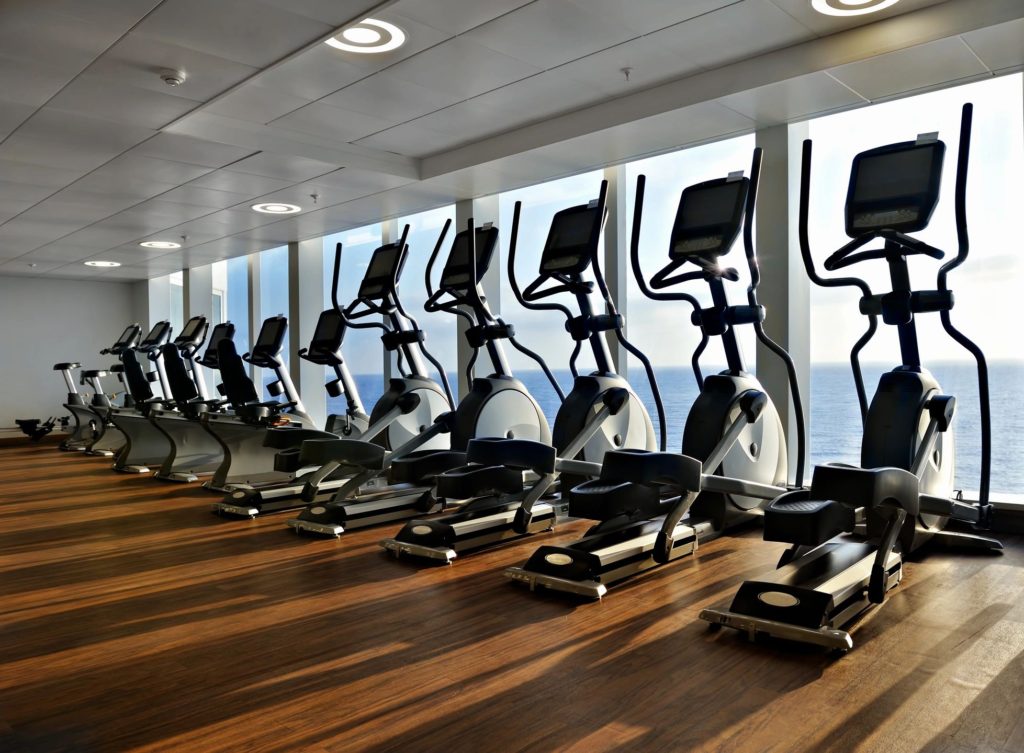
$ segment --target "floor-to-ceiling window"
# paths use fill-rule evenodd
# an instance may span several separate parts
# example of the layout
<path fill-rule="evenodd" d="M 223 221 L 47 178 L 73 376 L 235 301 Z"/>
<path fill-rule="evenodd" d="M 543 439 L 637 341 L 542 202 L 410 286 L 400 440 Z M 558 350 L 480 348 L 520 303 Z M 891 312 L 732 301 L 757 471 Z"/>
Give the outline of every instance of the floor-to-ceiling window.
<path fill-rule="evenodd" d="M 173 273 L 168 276 L 169 309 L 169 320 L 172 326 L 172 337 L 180 333 L 182 329 L 184 321 L 184 300 L 183 273 L 179 271 Z"/>
<path fill-rule="evenodd" d="M 259 255 L 260 272 L 259 276 L 260 286 L 260 318 L 264 319 L 281 314 L 287 316 L 289 309 L 289 289 L 288 246 L 282 246 L 262 251 Z M 264 387 L 276 378 L 272 370 L 263 368 L 261 378 Z M 286 365 L 288 360 L 289 337 L 286 333 L 283 344 L 281 356 Z M 268 392 L 267 397 L 271 397 Z"/>
<path fill-rule="evenodd" d="M 455 212 L 454 204 L 436 209 L 397 219 L 394 241 L 399 239 L 405 224 L 409 225 L 408 245 L 409 252 L 400 283 L 401 300 L 406 310 L 418 323 L 425 334 L 425 348 L 444 366 L 454 396 L 458 393 L 457 354 L 457 332 L 455 316 L 444 312 L 426 313 L 423 307 L 427 297 L 425 278 L 427 264 L 446 221 L 451 220 L 454 226 Z M 451 226 L 444 241 L 435 266 L 432 284 L 436 285 L 439 274 L 449 251 L 455 228 Z M 428 361 L 427 367 L 432 375 L 435 369 Z"/>
<path fill-rule="evenodd" d="M 373 251 L 382 243 L 382 227 L 379 223 L 323 237 L 324 281 L 324 307 L 332 307 L 331 292 L 334 260 L 337 244 L 342 243 L 342 253 L 338 302 L 343 309 L 354 300 Z M 355 383 L 366 412 L 370 413 L 374 404 L 384 390 L 383 350 L 380 338 L 382 331 L 378 329 L 348 328 L 342 347 L 342 355 Z M 344 414 L 347 407 L 344 397 L 327 397 L 328 413 Z M 333 369 L 327 369 L 327 379 L 334 379 Z"/>
<path fill-rule="evenodd" d="M 628 163 L 625 167 L 627 206 L 627 232 L 631 233 L 638 175 L 645 175 L 644 205 L 638 258 L 647 281 L 669 263 L 670 236 L 683 188 L 697 183 L 725 177 L 741 171 L 748 176 L 754 143 L 752 134 Z M 691 366 L 691 357 L 700 340 L 700 332 L 690 321 L 692 306 L 683 302 L 653 301 L 643 295 L 630 267 L 627 271 L 627 337 L 652 361 L 665 408 L 669 450 L 679 450 L 686 416 L 699 391 Z M 734 268 L 741 274 L 738 282 L 724 282 L 731 303 L 744 303 L 750 277 L 740 237 L 732 249 L 720 259 L 721 266 Z M 630 382 L 644 400 L 653 418 L 656 414 L 650 388 L 641 364 L 631 357 L 629 374 Z M 715 337 L 702 356 L 701 363 L 704 375 L 722 370 L 726 364 L 720 338 Z M 755 359 L 754 334 L 751 327 L 739 327 L 736 331 L 747 370 L 753 372 Z M 669 292 L 685 292 L 695 296 L 703 307 L 711 305 L 710 288 L 704 280 L 693 280 L 672 288 Z M 630 235 L 621 240 L 620 251 L 628 255 Z M 697 267 L 689 264 L 678 272 L 696 271 Z"/>
<path fill-rule="evenodd" d="M 966 213 L 971 241 L 969 260 L 948 277 L 956 298 L 951 320 L 982 347 L 989 358 L 993 431 L 992 491 L 1018 493 L 1024 486 L 1024 469 L 1020 462 L 1024 432 L 1024 405 L 1017 399 L 1024 374 L 1017 328 L 1020 289 L 1024 279 L 1024 258 L 1017 247 L 1022 233 L 1020 177 L 1024 170 L 1022 80 L 1020 73 L 811 120 L 809 127 L 814 146 L 810 235 L 817 264 L 849 239 L 844 233 L 843 210 L 852 157 L 861 151 L 937 131 L 947 148 L 940 199 L 929 227 L 916 236 L 946 252 L 946 261 L 957 253 L 953 205 L 956 162 L 961 106 L 965 101 L 975 104 Z M 813 460 L 859 462 L 860 423 L 848 358 L 850 348 L 867 324 L 858 311 L 858 293 L 851 289 L 811 289 L 811 448 Z M 980 458 L 978 391 L 973 358 L 943 332 L 936 314 L 918 315 L 922 362 L 957 399 L 957 487 L 977 490 Z M 882 326 L 862 357 L 869 397 L 881 373 L 899 364 L 900 354 L 894 327 Z M 909 261 L 914 289 L 934 289 L 939 262 L 926 256 L 912 256 Z M 890 290 L 886 263 L 874 260 L 842 271 L 863 276 L 877 293 Z"/>
<path fill-rule="evenodd" d="M 544 358 L 566 393 L 573 385 L 568 363 L 574 344 L 564 327 L 564 315 L 551 311 L 536 311 L 524 309 L 515 298 L 507 276 L 507 256 L 510 242 L 515 202 L 522 201 L 515 264 L 515 276 L 521 290 L 537 277 L 542 253 L 553 215 L 559 210 L 586 203 L 598 197 L 603 176 L 601 170 L 578 175 L 500 194 L 498 220 L 501 242 L 501 316 L 515 326 L 518 341 Z M 559 404 L 558 397 L 535 362 L 512 348 L 507 348 L 508 359 L 514 373 L 521 379 L 538 402 L 552 426 Z M 579 373 L 585 373 L 594 367 L 594 357 L 585 343 L 578 361 Z M 568 306 L 575 317 L 579 312 L 571 296 L 561 295 L 554 299 Z M 476 218 L 479 223 L 493 218 Z M 600 303 L 594 296 L 594 306 Z M 587 279 L 594 279 L 588 272 Z"/>

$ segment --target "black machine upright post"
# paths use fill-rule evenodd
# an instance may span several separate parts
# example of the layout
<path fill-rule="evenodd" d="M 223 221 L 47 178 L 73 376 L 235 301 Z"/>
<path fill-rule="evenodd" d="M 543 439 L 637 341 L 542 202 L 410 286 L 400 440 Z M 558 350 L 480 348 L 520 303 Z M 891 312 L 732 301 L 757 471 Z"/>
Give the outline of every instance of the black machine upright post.
<path fill-rule="evenodd" d="M 735 375 L 745 370 L 741 351 L 732 326 L 726 324 L 721 334 L 721 338 L 729 371 Z M 709 279 L 709 285 L 715 309 L 722 312 L 727 311 L 729 307 L 726 292 L 722 279 L 716 276 Z"/>
<path fill-rule="evenodd" d="M 885 247 L 893 293 L 905 295 L 909 300 L 912 290 L 907 261 L 900 246 L 891 240 L 886 240 Z M 897 324 L 902 364 L 918 371 L 921 367 L 921 360 L 915 319 L 912 313 L 906 319 Z"/>

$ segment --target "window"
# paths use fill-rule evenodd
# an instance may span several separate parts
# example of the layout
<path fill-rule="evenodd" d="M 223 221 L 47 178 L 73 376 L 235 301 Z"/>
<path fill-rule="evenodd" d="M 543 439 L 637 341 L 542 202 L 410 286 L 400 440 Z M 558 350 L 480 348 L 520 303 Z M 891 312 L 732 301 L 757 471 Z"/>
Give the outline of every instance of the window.
<path fill-rule="evenodd" d="M 957 250 L 953 208 L 955 167 L 961 105 L 969 101 L 975 104 L 967 203 L 971 251 L 967 262 L 948 277 L 957 304 L 952 314 L 953 324 L 980 345 L 989 360 L 993 428 L 992 491 L 1017 492 L 1024 483 L 1024 473 L 1019 462 L 1024 409 L 1016 395 L 1024 374 L 1015 322 L 1019 320 L 1018 300 L 1024 275 L 1024 259 L 1013 247 L 1024 230 L 1020 212 L 1019 176 L 1024 172 L 1022 80 L 1020 73 L 812 120 L 809 125 L 814 144 L 810 238 L 817 263 L 846 241 L 842 217 L 851 160 L 859 151 L 937 131 L 947 147 L 940 199 L 929 227 L 916 236 L 946 251 L 948 260 Z M 859 462 L 860 421 L 848 358 L 850 348 L 867 324 L 856 312 L 858 293 L 852 289 L 825 289 L 811 286 L 811 460 Z M 957 487 L 976 490 L 980 471 L 980 441 L 976 376 L 973 358 L 943 332 L 937 315 L 918 316 L 921 359 L 948 392 L 957 396 Z M 895 328 L 881 325 L 878 333 L 862 355 L 866 389 L 871 396 L 881 373 L 897 365 L 899 351 Z M 914 289 L 934 289 L 939 262 L 921 255 L 909 259 Z M 847 270 L 866 278 L 874 291 L 890 290 L 885 262 L 869 262 Z"/>
<path fill-rule="evenodd" d="M 394 241 L 398 240 L 406 223 L 410 226 L 408 240 L 409 254 L 400 279 L 400 291 L 403 307 L 418 323 L 426 336 L 425 346 L 432 356 L 445 366 L 453 395 L 458 395 L 457 352 L 457 337 L 456 316 L 442 312 L 426 313 L 423 307 L 426 300 L 425 275 L 427 264 L 446 220 L 451 220 L 453 225 L 446 236 L 434 269 L 434 284 L 447 256 L 454 231 L 455 207 L 452 205 L 398 219 Z M 429 373 L 434 374 L 434 367 L 427 361 L 426 366 Z"/>
<path fill-rule="evenodd" d="M 264 319 L 281 314 L 287 316 L 289 311 L 289 289 L 288 246 L 282 246 L 259 253 L 260 275 L 260 318 Z M 262 376 L 262 383 L 264 387 L 275 380 L 274 372 L 264 369 Z M 283 361 L 287 364 L 288 359 L 290 332 L 284 338 L 282 353 Z M 267 393 L 267 398 L 273 397 Z"/>
<path fill-rule="evenodd" d="M 515 298 L 508 279 L 507 266 L 515 201 L 522 201 L 517 245 L 515 271 L 517 283 L 522 290 L 535 279 L 539 270 L 541 256 L 553 215 L 559 210 L 586 203 L 598 196 L 603 175 L 601 170 L 583 174 L 499 194 L 499 224 L 501 253 L 501 318 L 515 326 L 517 340 L 543 358 L 567 395 L 573 383 L 568 363 L 574 344 L 564 328 L 564 315 L 551 311 L 535 311 L 524 309 Z M 536 362 L 511 347 L 506 347 L 506 355 L 513 371 L 537 401 L 552 427 L 560 403 L 556 394 Z M 576 364 L 581 374 L 594 368 L 594 358 L 585 345 Z M 567 305 L 575 316 L 579 312 L 572 298 L 564 295 L 552 299 Z M 595 299 L 595 311 L 601 312 Z"/>
<path fill-rule="evenodd" d="M 238 353 L 243 354 L 249 350 L 249 303 L 248 270 L 249 257 L 237 257 L 228 260 L 215 262 L 211 265 L 212 299 L 212 325 L 227 322 L 233 323 L 235 328 L 234 342 Z"/>
<path fill-rule="evenodd" d="M 743 171 L 747 176 L 755 144 L 753 135 L 747 135 L 633 162 L 625 166 L 627 205 L 627 232 L 631 234 L 637 177 L 642 174 L 646 179 L 639 258 L 643 272 L 648 280 L 668 263 L 669 239 L 682 190 L 688 186 L 708 180 L 726 177 L 730 172 Z M 629 267 L 626 287 L 627 309 L 627 338 L 652 361 L 666 413 L 667 449 L 671 451 L 681 448 L 683 430 L 689 410 L 699 391 L 691 368 L 691 356 L 700 341 L 700 330 L 690 323 L 692 308 L 685 302 L 653 301 L 642 294 Z M 721 261 L 722 266 L 735 268 L 741 274 L 738 282 L 724 282 L 730 303 L 744 303 L 749 276 L 740 236 L 731 250 Z M 657 413 L 642 364 L 630 356 L 630 382 L 646 404 L 653 420 L 657 422 Z M 726 362 L 720 338 L 715 337 L 701 358 L 702 371 L 706 375 L 724 370 Z M 736 329 L 747 371 L 755 372 L 755 336 L 751 326 Z M 711 305 L 710 290 L 705 282 L 696 279 L 671 290 L 693 294 L 703 306 Z M 621 253 L 629 255 L 630 235 L 621 240 Z"/>
<path fill-rule="evenodd" d="M 324 307 L 332 307 L 331 292 L 335 247 L 340 242 L 343 246 L 338 303 L 344 308 L 354 300 L 372 252 L 382 244 L 382 227 L 379 223 L 323 237 L 324 283 Z M 380 338 L 382 331 L 378 329 L 360 329 L 350 328 L 345 335 L 342 351 L 345 362 L 354 379 L 361 400 L 368 415 L 383 392 L 383 350 Z M 327 396 L 328 413 L 341 415 L 346 412 L 347 406 L 344 397 L 335 398 Z M 335 379 L 333 369 L 327 369 L 327 379 Z"/>

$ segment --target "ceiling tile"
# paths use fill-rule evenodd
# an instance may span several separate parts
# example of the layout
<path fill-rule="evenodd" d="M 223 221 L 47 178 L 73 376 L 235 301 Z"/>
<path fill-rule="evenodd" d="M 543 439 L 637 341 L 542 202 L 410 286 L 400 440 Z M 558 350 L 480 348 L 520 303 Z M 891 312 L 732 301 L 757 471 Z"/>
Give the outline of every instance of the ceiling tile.
<path fill-rule="evenodd" d="M 134 23 L 134 18 L 123 18 L 117 23 L 111 23 L 99 17 L 82 19 L 82 13 L 74 14 L 62 13 L 50 3 L 32 2 L 13 0 L 0 4 L 0 49 L 6 57 L 19 59 L 33 64 L 39 59 L 41 50 L 45 50 L 46 68 L 72 75 L 77 74 L 113 43 Z M 138 9 L 145 15 L 146 9 Z"/>
<path fill-rule="evenodd" d="M 372 73 L 367 68 L 339 55 L 338 51 L 325 45 L 318 45 L 262 73 L 254 82 L 267 89 L 283 92 L 312 101 L 329 94 Z"/>
<path fill-rule="evenodd" d="M 261 0 L 265 4 L 318 21 L 333 27 L 337 27 L 347 23 L 353 19 L 360 20 L 365 16 L 366 12 L 376 4 L 371 0 Z"/>
<path fill-rule="evenodd" d="M 29 138 L 16 131 L 0 144 L 0 165 L 8 161 L 41 166 L 76 172 L 80 174 L 93 170 L 117 155 L 121 150 L 106 148 L 91 148 L 80 145 L 62 143 L 58 141 Z"/>
<path fill-rule="evenodd" d="M 1003 69 L 1016 68 L 1024 65 L 1024 19 L 1018 19 L 1013 21 L 963 34 L 962 38 L 989 69 L 996 71 Z"/>
<path fill-rule="evenodd" d="M 129 204 L 133 204 L 163 193 L 174 188 L 176 184 L 162 182 L 150 179 L 144 176 L 136 176 L 120 174 L 116 172 L 107 172 L 101 169 L 84 177 L 65 190 L 127 199 Z"/>
<path fill-rule="evenodd" d="M 318 102 L 308 105 L 273 122 L 273 126 L 284 128 L 321 137 L 347 142 L 353 141 L 386 128 L 391 124 L 387 121 L 352 111 L 339 109 Z"/>
<path fill-rule="evenodd" d="M 572 0 L 538 0 L 466 33 L 465 38 L 520 61 L 545 68 L 550 68 L 595 52 L 625 41 L 636 35 L 633 31 L 608 21 L 602 13 L 592 11 L 586 2 L 577 3 Z"/>
<path fill-rule="evenodd" d="M 389 69 L 394 76 L 411 83 L 428 88 L 436 88 L 463 98 L 469 98 L 540 72 L 540 68 L 493 51 L 482 45 L 469 39 L 468 35 L 455 38 L 400 63 Z"/>
<path fill-rule="evenodd" d="M 47 140 L 62 145 L 95 149 L 99 151 L 121 152 L 137 144 L 154 135 L 155 131 L 148 128 L 127 124 L 115 123 L 109 120 L 82 115 L 70 117 L 68 113 L 49 107 L 44 107 L 36 112 L 18 131 L 16 135 L 31 139 Z"/>
<path fill-rule="evenodd" d="M 6 180 L 14 183 L 58 189 L 69 184 L 85 174 L 85 170 L 73 170 L 65 167 L 38 165 L 17 161 L 9 161 L 0 159 L 0 175 Z"/>
<path fill-rule="evenodd" d="M 469 139 L 449 133 L 443 133 L 430 129 L 417 120 L 388 129 L 359 140 L 359 144 L 412 157 L 422 157 L 448 149 Z"/>
<path fill-rule="evenodd" d="M 26 120 L 30 117 L 35 110 L 34 106 L 19 104 L 0 99 L 0 141 L 16 129 Z"/>
<path fill-rule="evenodd" d="M 202 187 L 191 184 L 186 184 L 161 194 L 160 200 L 170 202 L 220 209 L 235 205 L 245 201 L 249 197 L 244 194 L 226 192 Z"/>
<path fill-rule="evenodd" d="M 935 41 L 831 69 L 829 73 L 867 99 L 873 100 L 931 86 L 941 83 L 986 73 L 987 69 L 958 37 Z"/>
<path fill-rule="evenodd" d="M 64 264 L 59 261 L 50 262 L 34 260 L 27 257 L 20 257 L 0 264 L 0 275 L 40 275 L 58 268 Z"/>
<path fill-rule="evenodd" d="M 251 149 L 224 144 L 178 134 L 162 132 L 133 148 L 128 154 L 138 154 L 178 162 L 215 168 L 223 167 L 254 153 Z"/>
<path fill-rule="evenodd" d="M 214 3 L 204 0 L 174 0 L 163 3 L 135 28 L 139 34 L 259 68 L 265 67 L 289 54 L 298 48 L 328 34 L 332 30 L 330 26 L 296 14 L 252 0 L 218 0 Z"/>
<path fill-rule="evenodd" d="M 13 106 L 31 106 L 32 110 L 42 105 L 61 90 L 74 76 L 74 72 L 51 70 L 44 61 L 27 61 L 13 58 L 0 54 L 0 95 L 4 102 L 4 109 Z"/>
<path fill-rule="evenodd" d="M 451 34 L 459 34 L 527 5 L 532 0 L 400 0 L 389 8 L 405 17 L 434 27 Z"/>
<path fill-rule="evenodd" d="M 813 38 L 814 33 L 768 0 L 744 0 L 665 29 L 659 36 L 664 44 L 678 51 L 692 62 L 706 68 L 720 66 Z"/>
<path fill-rule="evenodd" d="M 93 247 L 67 243 L 63 240 L 55 243 L 45 245 L 32 251 L 23 258 L 27 260 L 36 260 L 42 262 L 64 263 L 86 259 L 94 255 L 97 249 Z"/>
<path fill-rule="evenodd" d="M 687 0 L 683 2 L 676 0 L 644 0 L 640 2 L 625 3 L 618 0 L 577 0 L 580 5 L 584 5 L 589 12 L 598 14 L 610 24 L 628 29 L 638 34 L 647 34 L 735 3 L 737 0 Z"/>
<path fill-rule="evenodd" d="M 323 104 L 371 116 L 395 125 L 439 109 L 459 101 L 460 95 L 440 92 L 436 89 L 413 84 L 396 77 L 386 70 L 372 75 L 346 87 L 321 100 Z"/>
<path fill-rule="evenodd" d="M 199 101 L 206 101 L 256 74 L 260 69 L 213 54 L 209 54 L 133 31 L 120 40 L 90 67 L 89 73 L 100 76 L 112 85 L 137 87 L 166 95 L 171 95 Z M 185 83 L 177 87 L 168 87 L 158 75 L 162 69 L 183 70 L 187 75 Z"/>
<path fill-rule="evenodd" d="M 266 152 L 262 152 L 234 163 L 231 167 L 233 171 L 286 180 L 293 182 L 305 181 L 337 170 L 339 166 L 301 157 Z"/>
<path fill-rule="evenodd" d="M 80 76 L 70 83 L 47 103 L 47 108 L 53 108 L 75 116 L 86 115 L 122 124 L 158 130 L 199 106 L 200 102 L 126 85 L 113 86 L 105 77 L 86 73 Z"/>
<path fill-rule="evenodd" d="M 596 53 L 558 67 L 549 73 L 562 77 L 564 88 L 570 89 L 575 81 L 586 84 L 605 98 L 609 96 L 624 96 L 644 88 L 692 74 L 700 70 L 700 65 L 684 58 L 680 49 L 665 38 L 675 33 L 670 29 L 645 36 Z M 624 72 L 625 67 L 629 69 L 628 80 Z"/>
<path fill-rule="evenodd" d="M 9 201 L 34 203 L 46 198 L 54 192 L 53 188 L 45 186 L 35 186 L 3 180 L 5 173 L 2 167 L 0 167 L 0 201 Z"/>
<path fill-rule="evenodd" d="M 310 100 L 276 89 L 269 88 L 250 82 L 235 90 L 204 108 L 207 112 L 261 124 L 269 123 L 279 117 L 309 104 Z"/>
<path fill-rule="evenodd" d="M 221 169 L 192 181 L 191 185 L 222 191 L 242 194 L 250 196 L 257 196 L 286 187 L 293 181 L 289 181 L 242 173 Z"/>
<path fill-rule="evenodd" d="M 769 125 L 799 120 L 812 115 L 854 105 L 862 104 L 866 101 L 825 73 L 815 73 L 724 97 L 718 102 L 764 125 Z"/>

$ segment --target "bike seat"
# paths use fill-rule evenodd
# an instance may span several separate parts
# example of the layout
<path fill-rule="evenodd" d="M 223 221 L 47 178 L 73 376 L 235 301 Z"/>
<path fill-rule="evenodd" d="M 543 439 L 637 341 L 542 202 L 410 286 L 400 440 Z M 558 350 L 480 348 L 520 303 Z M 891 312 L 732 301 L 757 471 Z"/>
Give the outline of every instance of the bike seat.
<path fill-rule="evenodd" d="M 575 517 L 603 521 L 624 517 L 630 520 L 639 520 L 653 517 L 664 512 L 662 500 L 656 487 L 627 481 L 596 479 L 575 486 L 568 494 L 569 506 L 568 513 L 570 517 Z"/>
<path fill-rule="evenodd" d="M 74 368 L 79 368 L 82 364 L 75 362 L 67 362 L 65 363 L 58 363 L 53 366 L 53 370 L 59 370 L 57 371 L 76 369 Z"/>
<path fill-rule="evenodd" d="M 437 496 L 448 499 L 466 499 L 493 494 L 515 494 L 523 491 L 523 475 L 521 470 L 499 465 L 490 466 L 470 464 L 443 472 L 436 477 Z"/>
<path fill-rule="evenodd" d="M 318 439 L 336 439 L 336 435 L 320 430 L 296 425 L 270 428 L 267 432 L 263 442 L 264 447 L 282 450 L 294 448 L 298 450 L 304 441 Z"/>
<path fill-rule="evenodd" d="M 504 466 L 521 470 L 531 470 L 540 475 L 554 473 L 557 456 L 554 446 L 533 440 L 498 438 L 480 438 L 469 441 L 466 455 L 469 463 L 487 466 Z"/>
<path fill-rule="evenodd" d="M 99 369 L 92 369 L 90 370 L 83 370 L 80 375 L 83 379 L 87 378 L 91 378 L 102 377 L 108 376 L 109 372 L 107 370 Z"/>
<path fill-rule="evenodd" d="M 396 460 L 389 466 L 388 479 L 390 483 L 405 483 L 420 484 L 427 481 L 432 481 L 438 476 L 446 471 L 465 465 L 467 461 L 467 454 L 463 452 L 450 450 L 421 450 L 404 456 Z"/>

